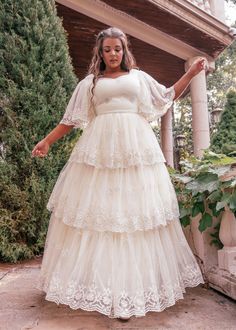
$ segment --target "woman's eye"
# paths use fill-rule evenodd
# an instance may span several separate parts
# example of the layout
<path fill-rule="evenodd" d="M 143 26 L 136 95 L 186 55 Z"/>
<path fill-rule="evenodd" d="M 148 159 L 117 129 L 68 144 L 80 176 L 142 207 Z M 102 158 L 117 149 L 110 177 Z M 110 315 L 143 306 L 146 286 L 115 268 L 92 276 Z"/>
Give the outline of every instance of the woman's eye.
<path fill-rule="evenodd" d="M 120 52 L 121 50 L 122 49 L 119 48 L 115 49 L 115 52 Z M 105 49 L 104 51 L 107 53 L 108 53 L 112 50 L 110 49 Z"/>

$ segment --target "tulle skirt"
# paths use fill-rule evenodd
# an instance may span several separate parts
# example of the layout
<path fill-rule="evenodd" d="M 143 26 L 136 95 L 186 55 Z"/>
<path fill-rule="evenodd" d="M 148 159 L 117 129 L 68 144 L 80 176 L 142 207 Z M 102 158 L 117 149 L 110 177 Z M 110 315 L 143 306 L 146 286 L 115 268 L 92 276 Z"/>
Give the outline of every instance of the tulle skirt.
<path fill-rule="evenodd" d="M 161 311 L 183 297 L 186 287 L 192 287 L 204 282 L 199 267 L 183 233 L 179 220 L 179 213 L 177 199 L 157 141 L 148 123 L 142 118 L 133 114 L 99 115 L 85 131 L 77 143 L 67 163 L 62 170 L 54 187 L 47 206 L 52 213 L 51 215 L 38 287 L 46 292 L 46 300 L 69 305 L 73 309 L 80 308 L 89 311 L 97 311 L 112 318 L 117 317 L 143 316 L 149 311 Z M 114 132 L 122 133 L 123 143 L 119 143 L 119 138 Z M 106 139 L 102 134 L 108 134 L 112 139 Z M 143 132 L 141 142 L 139 132 Z M 101 152 L 97 151 L 99 145 Z"/>
<path fill-rule="evenodd" d="M 204 282 L 202 276 L 195 259 L 186 241 L 178 221 L 174 221 L 166 226 L 151 230 L 128 233 L 101 232 L 74 228 L 65 224 L 54 217 L 50 221 L 49 233 L 41 273 L 41 287 L 46 293 L 46 300 L 69 305 L 73 309 L 80 308 L 89 311 L 97 311 L 110 317 L 118 317 L 143 316 L 149 311 L 161 311 L 174 304 L 178 299 L 182 299 L 186 287 L 192 287 Z"/>

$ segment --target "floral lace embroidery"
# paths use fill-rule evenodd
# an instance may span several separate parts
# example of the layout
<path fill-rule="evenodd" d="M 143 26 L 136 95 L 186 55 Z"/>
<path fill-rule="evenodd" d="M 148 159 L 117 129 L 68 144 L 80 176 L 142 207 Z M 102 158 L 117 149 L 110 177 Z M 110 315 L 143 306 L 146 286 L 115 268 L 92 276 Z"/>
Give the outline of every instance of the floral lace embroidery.
<path fill-rule="evenodd" d="M 148 148 L 142 151 L 137 152 L 132 150 L 126 151 L 118 151 L 114 150 L 111 154 L 109 150 L 103 150 L 99 147 L 95 145 L 93 150 L 88 151 L 87 148 L 79 147 L 74 150 L 71 155 L 68 161 L 73 162 L 85 163 L 93 166 L 97 168 L 106 168 L 104 167 L 113 168 L 125 168 L 142 164 L 143 165 L 152 165 L 156 163 L 165 162 L 165 158 L 161 153 L 157 153 L 156 148 Z"/>
<path fill-rule="evenodd" d="M 142 91 L 140 95 L 139 102 L 139 114 L 141 115 L 149 122 L 156 120 L 165 114 L 172 104 L 175 96 L 175 91 L 174 86 L 167 88 L 163 85 L 158 82 L 152 77 L 145 72 L 141 71 L 137 73 L 140 80 L 140 87 Z"/>
<path fill-rule="evenodd" d="M 123 213 L 119 212 L 110 214 L 106 209 L 102 210 L 100 207 L 100 210 L 91 208 L 91 209 L 85 211 L 76 209 L 72 206 L 68 209 L 65 210 L 63 205 L 57 205 L 50 201 L 47 206 L 48 209 L 54 213 L 51 215 L 68 225 L 89 230 L 93 230 L 102 232 L 106 231 L 119 232 L 133 232 L 137 230 L 144 231 L 156 228 L 160 226 L 165 226 L 172 221 L 176 220 L 179 221 L 179 211 L 177 206 L 170 210 L 167 209 L 163 210 L 156 209 L 151 215 L 141 214 L 136 214 L 134 211 L 130 210 L 129 213 Z"/>
<path fill-rule="evenodd" d="M 87 311 L 97 311 L 110 317 L 111 318 L 122 317 L 143 316 L 148 312 L 153 311 L 159 312 L 170 306 L 174 305 L 176 301 L 183 298 L 183 293 L 185 293 L 185 287 L 194 287 L 204 282 L 202 275 L 196 262 L 195 264 L 186 266 L 183 273 L 181 275 L 180 279 L 176 279 L 176 283 L 166 283 L 159 286 L 159 287 L 154 283 L 147 287 L 138 289 L 135 294 L 130 292 L 125 288 L 117 295 L 113 293 L 111 287 L 103 285 L 103 290 L 99 289 L 94 280 L 94 282 L 87 286 L 75 280 L 71 280 L 66 284 L 60 277 L 59 273 L 54 273 L 51 279 L 48 282 L 46 274 L 42 275 L 37 288 L 46 292 L 46 300 L 68 305 L 73 309 L 78 309 L 80 308 Z"/>
<path fill-rule="evenodd" d="M 85 129 L 87 126 L 89 122 L 88 120 L 79 119 L 73 120 L 73 119 L 69 117 L 65 118 L 65 116 L 60 122 L 60 124 L 68 125 L 68 126 L 72 125 L 75 127 L 73 128 L 78 128 Z"/>
<path fill-rule="evenodd" d="M 60 124 L 72 125 L 76 128 L 80 128 L 84 129 L 95 117 L 95 111 L 90 101 L 91 97 L 90 88 L 93 77 L 92 73 L 78 83 L 70 99 Z"/>
<path fill-rule="evenodd" d="M 148 122 L 156 121 L 159 118 L 164 115 L 171 106 L 173 102 L 174 101 L 172 101 L 175 95 L 175 92 L 174 87 L 170 87 L 172 88 L 169 88 L 167 93 L 166 94 L 166 103 L 163 105 L 160 100 L 157 99 L 153 100 L 154 107 L 153 108 L 147 107 L 144 101 L 140 101 L 139 106 L 140 109 L 139 114 L 143 116 Z M 158 107 L 162 109 L 162 113 L 159 112 L 155 109 L 158 108 Z"/>

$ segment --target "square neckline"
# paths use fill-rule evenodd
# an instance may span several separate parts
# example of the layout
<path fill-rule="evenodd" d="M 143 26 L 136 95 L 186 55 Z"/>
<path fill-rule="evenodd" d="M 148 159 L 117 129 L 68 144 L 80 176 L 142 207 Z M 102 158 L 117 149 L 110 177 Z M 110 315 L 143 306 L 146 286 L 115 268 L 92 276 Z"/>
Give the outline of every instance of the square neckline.
<path fill-rule="evenodd" d="M 132 69 L 127 73 L 126 73 L 114 78 L 110 77 L 103 77 L 97 79 L 99 80 L 108 79 L 115 80 L 122 77 L 127 76 L 129 76 L 132 70 Z"/>

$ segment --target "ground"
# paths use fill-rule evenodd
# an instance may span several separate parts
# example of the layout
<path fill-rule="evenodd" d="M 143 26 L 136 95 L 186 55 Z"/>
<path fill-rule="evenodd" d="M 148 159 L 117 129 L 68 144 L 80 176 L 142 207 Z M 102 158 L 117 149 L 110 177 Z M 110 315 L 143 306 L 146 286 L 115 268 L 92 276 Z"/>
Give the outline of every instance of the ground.
<path fill-rule="evenodd" d="M 31 329 L 38 330 L 103 330 L 107 329 L 114 330 L 122 329 L 131 330 L 163 330 L 167 329 L 182 330 L 231 330 L 236 329 L 236 302 L 229 298 L 205 286 L 201 285 L 195 288 L 187 288 L 185 298 L 179 301 L 173 306 L 160 313 L 150 312 L 144 317 L 138 318 L 133 317 L 127 322 L 122 322 L 116 319 L 111 319 L 96 312 L 88 312 L 81 310 L 72 310 L 63 304 L 58 306 L 54 303 L 45 301 L 43 292 L 34 288 L 39 274 L 41 257 L 34 260 L 15 265 L 4 264 L 0 264 L 0 330 L 27 330 Z"/>

